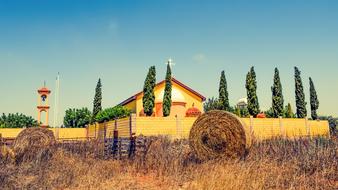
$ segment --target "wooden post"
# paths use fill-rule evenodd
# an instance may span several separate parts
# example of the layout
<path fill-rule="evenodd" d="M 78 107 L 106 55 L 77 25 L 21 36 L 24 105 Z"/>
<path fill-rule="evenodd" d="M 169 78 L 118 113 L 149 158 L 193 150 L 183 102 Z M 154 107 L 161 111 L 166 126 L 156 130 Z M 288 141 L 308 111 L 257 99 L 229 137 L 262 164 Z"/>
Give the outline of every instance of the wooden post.
<path fill-rule="evenodd" d="M 129 136 L 131 139 L 132 135 L 132 114 L 130 114 L 129 119 Z"/>
<path fill-rule="evenodd" d="M 118 153 L 118 132 L 117 128 L 118 124 L 117 123 L 117 119 L 115 119 L 114 122 L 114 126 L 113 139 L 113 143 L 112 148 L 113 156 L 115 159 Z"/>
<path fill-rule="evenodd" d="M 95 140 L 97 138 L 96 131 L 96 122 L 94 123 L 95 127 L 94 134 Z"/>
<path fill-rule="evenodd" d="M 103 130 L 103 137 L 105 143 L 106 137 L 107 123 L 106 121 L 104 124 L 104 130 L 103 128 L 104 132 Z"/>
<path fill-rule="evenodd" d="M 86 125 L 86 138 L 88 141 L 89 137 L 89 125 Z"/>
<path fill-rule="evenodd" d="M 114 131 L 117 131 L 117 119 L 115 119 L 114 122 Z"/>
<path fill-rule="evenodd" d="M 310 138 L 312 138 L 310 128 L 308 125 L 308 120 L 306 116 L 305 119 L 305 126 L 307 134 Z"/>
<path fill-rule="evenodd" d="M 328 125 L 327 124 L 328 128 L 328 132 L 327 137 L 329 139 L 331 138 L 330 134 L 331 136 L 330 132 L 331 134 L 329 123 L 330 122 L 326 121 Z M 319 122 L 319 121 L 318 120 L 318 122 Z"/>
<path fill-rule="evenodd" d="M 250 116 L 250 135 L 252 140 L 253 132 L 254 132 L 253 129 L 253 116 Z"/>
<path fill-rule="evenodd" d="M 135 135 L 136 133 L 137 132 L 132 130 L 135 130 L 136 124 L 136 114 L 131 114 L 129 118 L 129 127 L 130 137 L 132 137 L 134 133 Z"/>
<path fill-rule="evenodd" d="M 113 137 L 114 139 L 118 139 L 118 131 L 116 130 L 114 130 Z"/>
<path fill-rule="evenodd" d="M 0 147 L 4 144 L 1 132 L 0 135 Z"/>
<path fill-rule="evenodd" d="M 286 137 L 286 132 L 283 125 L 282 118 L 283 117 L 279 116 L 279 123 L 281 136 L 285 139 Z"/>

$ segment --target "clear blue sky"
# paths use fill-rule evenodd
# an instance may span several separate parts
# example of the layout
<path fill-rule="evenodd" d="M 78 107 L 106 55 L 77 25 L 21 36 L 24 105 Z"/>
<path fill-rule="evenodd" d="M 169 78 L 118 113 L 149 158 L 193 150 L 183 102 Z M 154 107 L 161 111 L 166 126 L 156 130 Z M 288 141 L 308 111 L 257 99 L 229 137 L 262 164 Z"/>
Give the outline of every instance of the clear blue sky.
<path fill-rule="evenodd" d="M 51 90 L 55 88 L 55 78 L 58 70 L 61 74 L 61 118 L 66 108 L 92 107 L 95 86 L 98 78 L 103 80 L 103 107 L 113 106 L 141 89 L 149 66 L 155 65 L 157 69 L 157 81 L 163 80 L 165 73 L 165 62 L 169 57 L 173 58 L 176 64 L 173 69 L 174 76 L 207 97 L 217 96 L 220 71 L 225 69 L 231 105 L 234 105 L 239 98 L 246 97 L 245 76 L 251 65 L 256 67 L 259 101 L 263 110 L 271 106 L 271 88 L 274 68 L 279 67 L 284 92 L 285 102 L 291 102 L 295 111 L 293 67 L 298 66 L 302 72 L 303 83 L 305 87 L 306 99 L 309 103 L 308 80 L 309 75 L 313 78 L 320 101 L 319 114 L 338 115 L 338 1 L 316 0 L 245 1 L 237 0 L 225 1 L 172 0 L 132 1 L 128 0 L 114 1 L 64 0 L 50 1 L 46 0 L 32 1 L 0 0 L 0 87 L 1 91 L 0 112 L 20 112 L 36 117 L 36 108 L 37 100 L 36 89 L 42 86 L 45 79 Z"/>

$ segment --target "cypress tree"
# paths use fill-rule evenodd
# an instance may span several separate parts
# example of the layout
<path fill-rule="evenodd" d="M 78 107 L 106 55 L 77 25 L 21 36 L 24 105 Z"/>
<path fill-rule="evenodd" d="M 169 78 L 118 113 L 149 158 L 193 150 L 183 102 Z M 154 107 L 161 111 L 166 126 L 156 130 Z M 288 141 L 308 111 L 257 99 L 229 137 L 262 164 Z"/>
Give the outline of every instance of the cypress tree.
<path fill-rule="evenodd" d="M 171 103 L 171 93 L 172 89 L 171 78 L 171 70 L 169 62 L 167 65 L 167 69 L 165 83 L 165 87 L 163 101 L 163 106 L 162 104 L 163 112 L 163 116 L 166 117 L 170 115 Z"/>
<path fill-rule="evenodd" d="M 222 71 L 221 74 L 219 88 L 219 97 L 220 109 L 222 110 L 229 111 L 229 103 L 227 87 L 227 82 L 226 80 L 224 71 Z"/>
<path fill-rule="evenodd" d="M 279 116 L 283 116 L 284 100 L 283 101 L 282 87 L 279 75 L 279 72 L 277 68 L 275 68 L 274 81 L 272 88 L 271 86 L 272 94 L 272 105 L 273 117 L 278 118 Z"/>
<path fill-rule="evenodd" d="M 143 90 L 143 96 L 142 100 L 143 104 L 143 109 L 146 116 L 151 116 L 153 113 L 153 109 L 155 105 L 155 99 L 154 90 L 156 83 L 156 73 L 155 66 L 151 66 L 149 69 L 148 73 L 145 80 Z"/>
<path fill-rule="evenodd" d="M 297 67 L 294 67 L 295 73 L 295 90 L 296 108 L 296 114 L 298 118 L 305 118 L 307 114 L 305 98 L 302 82 L 300 74 L 302 74 L 301 73 Z"/>
<path fill-rule="evenodd" d="M 155 88 L 156 84 L 156 71 L 155 66 L 151 66 L 150 69 L 150 84 L 153 90 Z M 155 99 L 155 96 L 154 97 Z"/>
<path fill-rule="evenodd" d="M 248 102 L 248 106 L 247 106 L 249 114 L 255 117 L 256 117 L 259 112 L 260 112 L 259 108 L 259 104 L 258 100 L 257 93 L 256 94 L 257 88 L 256 75 L 254 69 L 254 67 L 251 67 L 251 68 L 247 75 L 246 80 L 247 98 Z"/>
<path fill-rule="evenodd" d="M 319 109 L 319 102 L 315 88 L 312 80 L 310 76 L 309 80 L 310 86 L 310 96 L 311 112 L 311 116 L 313 120 L 315 120 L 318 118 L 317 111 L 318 107 Z"/>
<path fill-rule="evenodd" d="M 102 111 L 102 88 L 101 79 L 99 79 L 97 83 L 95 91 L 95 95 L 93 103 L 93 112 L 92 117 L 93 115 L 92 122 L 95 122 L 95 118 L 97 114 L 101 111 Z"/>

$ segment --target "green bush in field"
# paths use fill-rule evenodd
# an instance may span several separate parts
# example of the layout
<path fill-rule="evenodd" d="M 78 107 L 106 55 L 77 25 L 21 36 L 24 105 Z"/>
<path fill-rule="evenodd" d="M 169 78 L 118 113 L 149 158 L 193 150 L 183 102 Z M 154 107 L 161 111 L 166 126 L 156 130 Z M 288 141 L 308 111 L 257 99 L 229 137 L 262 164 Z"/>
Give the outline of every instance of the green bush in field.
<path fill-rule="evenodd" d="M 292 108 L 290 103 L 289 103 L 284 107 L 283 112 L 283 114 L 281 116 L 284 118 L 295 118 L 296 116 L 293 112 Z M 264 112 L 267 118 L 277 118 L 274 116 L 276 116 L 272 108 L 270 108 Z"/>
<path fill-rule="evenodd" d="M 338 119 L 337 117 L 327 116 L 319 116 L 318 119 L 323 120 L 327 120 L 329 122 L 329 126 L 331 135 L 335 135 L 334 136 L 338 134 L 338 128 L 337 130 L 338 123 Z"/>
<path fill-rule="evenodd" d="M 267 118 L 274 118 L 274 113 L 272 108 L 267 109 L 269 110 L 264 111 L 264 115 L 265 114 Z"/>
<path fill-rule="evenodd" d="M 96 121 L 100 123 L 107 122 L 107 121 L 125 117 L 130 116 L 131 112 L 130 110 L 122 106 L 116 106 L 114 107 L 105 109 L 98 113 L 96 117 Z"/>
<path fill-rule="evenodd" d="M 290 103 L 287 103 L 289 104 L 285 106 L 284 111 L 283 117 L 286 118 L 295 118 L 296 116 L 293 111 Z"/>
<path fill-rule="evenodd" d="M 204 112 L 206 112 L 212 110 L 219 110 L 220 106 L 220 100 L 219 102 L 218 98 L 217 98 L 211 97 L 213 98 L 208 98 L 203 104 Z"/>
<path fill-rule="evenodd" d="M 0 118 L 0 128 L 15 128 L 32 127 L 36 127 L 39 125 L 37 121 L 38 120 L 36 120 L 30 116 L 26 116 L 26 115 L 19 113 L 5 115 L 4 112 Z"/>
<path fill-rule="evenodd" d="M 85 127 L 88 123 L 89 125 L 92 115 L 88 108 L 84 108 L 78 109 L 71 108 L 71 109 L 66 110 L 63 125 L 64 123 L 64 127 L 69 128 L 80 128 Z"/>

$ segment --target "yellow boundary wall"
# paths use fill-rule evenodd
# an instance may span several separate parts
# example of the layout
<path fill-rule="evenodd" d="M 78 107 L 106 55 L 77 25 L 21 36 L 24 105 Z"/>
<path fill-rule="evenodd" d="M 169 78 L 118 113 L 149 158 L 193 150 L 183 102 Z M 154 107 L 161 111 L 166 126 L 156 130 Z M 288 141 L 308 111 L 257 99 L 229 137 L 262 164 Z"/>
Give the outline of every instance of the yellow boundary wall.
<path fill-rule="evenodd" d="M 170 117 L 138 117 L 134 114 L 130 117 L 110 121 L 105 123 L 89 125 L 87 128 L 59 128 L 58 134 L 56 129 L 50 128 L 59 139 L 75 139 L 98 138 L 112 138 L 114 134 L 114 130 L 118 131 L 118 137 L 129 137 L 132 135 L 142 135 L 147 136 L 166 135 L 175 138 L 189 138 L 190 129 L 197 118 L 192 118 L 186 117 L 182 118 Z M 284 138 L 290 138 L 313 137 L 318 136 L 329 137 L 329 126 L 328 121 L 316 121 L 304 119 L 272 118 L 240 118 L 248 126 L 249 126 L 252 137 L 257 140 L 262 140 L 275 138 L 279 137 Z M 0 128 L 0 132 L 4 138 L 14 138 L 24 129 L 8 128 Z"/>
<path fill-rule="evenodd" d="M 85 128 L 60 128 L 59 127 L 58 132 L 59 139 L 86 139 L 87 137 L 87 129 Z M 16 136 L 24 129 L 20 128 L 0 128 L 0 132 L 3 138 L 16 138 Z M 53 131 L 54 135 L 57 136 L 57 129 L 53 128 L 49 128 L 49 130 Z"/>
<path fill-rule="evenodd" d="M 304 119 L 294 119 L 272 118 L 241 118 L 242 122 L 249 126 L 253 138 L 257 140 L 263 140 L 275 138 L 279 137 L 286 138 L 290 138 L 313 137 L 318 136 L 329 137 L 329 125 L 327 121 L 315 121 Z M 135 134 L 138 135 L 152 136 L 153 135 L 168 135 L 175 138 L 188 138 L 192 126 L 196 119 L 197 118 L 166 118 L 144 117 L 136 117 L 136 129 Z"/>

